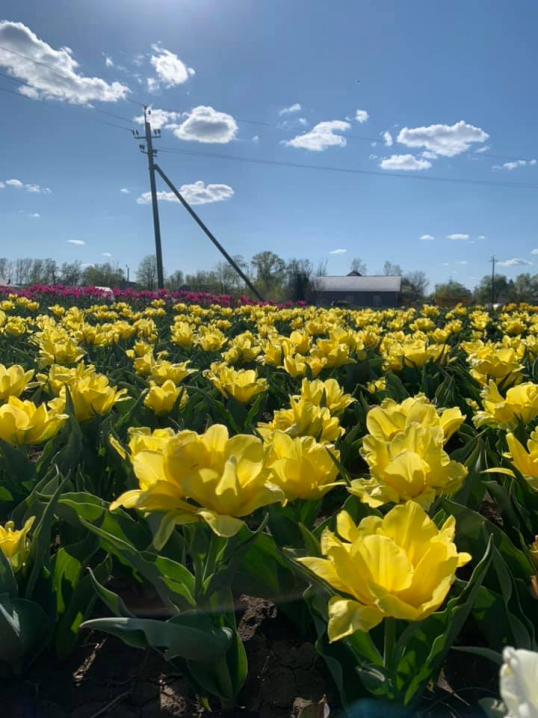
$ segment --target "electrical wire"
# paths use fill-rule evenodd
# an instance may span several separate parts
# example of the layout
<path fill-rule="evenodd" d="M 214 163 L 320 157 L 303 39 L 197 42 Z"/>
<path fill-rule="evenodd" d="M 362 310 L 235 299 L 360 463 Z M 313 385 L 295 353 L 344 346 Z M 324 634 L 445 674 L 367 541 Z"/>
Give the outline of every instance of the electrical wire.
<path fill-rule="evenodd" d="M 166 153 L 242 162 L 290 168 L 371 176 L 387 178 L 395 178 L 422 181 L 427 181 L 451 183 L 460 183 L 473 185 L 492 186 L 531 189 L 538 189 L 538 183 L 529 183 L 487 180 L 472 180 L 435 176 L 407 175 L 399 173 L 360 169 L 307 164 L 294 162 L 242 157 L 220 153 L 212 153 L 166 147 L 157 148 L 157 151 Z"/>
<path fill-rule="evenodd" d="M 19 98 L 25 99 L 34 102 L 39 102 L 45 104 L 49 107 L 55 105 L 51 105 L 43 100 L 32 98 L 10 89 L 0 86 L 0 92 L 11 94 Z M 130 133 L 131 135 L 133 132 L 132 128 L 124 127 L 123 126 L 93 117 L 88 116 L 87 119 L 102 124 L 121 129 Z"/>

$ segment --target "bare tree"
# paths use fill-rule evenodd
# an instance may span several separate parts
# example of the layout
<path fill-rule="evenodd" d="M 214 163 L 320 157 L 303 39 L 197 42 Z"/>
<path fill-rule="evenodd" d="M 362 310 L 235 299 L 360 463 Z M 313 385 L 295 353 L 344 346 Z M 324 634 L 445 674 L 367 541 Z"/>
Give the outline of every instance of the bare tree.
<path fill-rule="evenodd" d="M 365 275 L 367 272 L 367 265 L 359 258 L 354 258 L 351 263 L 351 267 L 350 271 L 359 273 L 361 275 Z"/>
<path fill-rule="evenodd" d="M 152 290 L 156 288 L 157 280 L 157 263 L 155 255 L 146 255 L 141 261 L 136 272 L 136 282 L 146 289 Z"/>
<path fill-rule="evenodd" d="M 383 268 L 383 274 L 386 276 L 402 276 L 403 271 L 400 265 L 389 261 L 385 261 Z"/>
<path fill-rule="evenodd" d="M 82 270 L 81 263 L 77 260 L 71 263 L 64 262 L 60 268 L 59 277 L 61 283 L 70 286 L 76 286 L 80 283 L 82 276 Z"/>
<path fill-rule="evenodd" d="M 429 281 L 426 275 L 423 271 L 414 271 L 405 275 L 402 280 L 402 291 L 404 296 L 411 301 L 420 301 L 424 298 Z"/>

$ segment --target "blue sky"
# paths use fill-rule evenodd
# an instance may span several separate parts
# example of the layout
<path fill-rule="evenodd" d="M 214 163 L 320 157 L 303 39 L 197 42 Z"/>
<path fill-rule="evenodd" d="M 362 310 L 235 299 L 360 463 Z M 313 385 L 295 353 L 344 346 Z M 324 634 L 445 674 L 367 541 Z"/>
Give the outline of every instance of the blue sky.
<path fill-rule="evenodd" d="M 388 260 L 401 264 L 406 271 L 425 270 L 433 284 L 452 277 L 470 286 L 488 272 L 490 255 L 510 264 L 499 269 L 510 276 L 537 269 L 536 189 L 538 185 L 538 148 L 535 136 L 538 5 L 530 1 L 483 0 L 444 2 L 409 0 L 179 0 L 94 0 L 90 3 L 3 0 L 0 18 L 0 130 L 2 141 L 0 163 L 0 255 L 11 259 L 28 256 L 95 263 L 111 260 L 134 269 L 141 258 L 154 250 L 151 208 L 143 195 L 149 190 L 146 160 L 128 132 L 104 123 L 139 129 L 140 103 L 151 104 L 163 130 L 158 161 L 230 252 L 248 258 L 266 248 L 288 258 L 328 259 L 329 274 L 345 274 L 354 256 L 363 259 L 373 274 Z M 165 270 L 209 268 L 221 258 L 180 206 L 163 195 L 160 205 Z M 222 159 L 216 155 L 373 172 L 369 174 L 322 171 Z M 456 182 L 419 181 L 440 176 Z"/>

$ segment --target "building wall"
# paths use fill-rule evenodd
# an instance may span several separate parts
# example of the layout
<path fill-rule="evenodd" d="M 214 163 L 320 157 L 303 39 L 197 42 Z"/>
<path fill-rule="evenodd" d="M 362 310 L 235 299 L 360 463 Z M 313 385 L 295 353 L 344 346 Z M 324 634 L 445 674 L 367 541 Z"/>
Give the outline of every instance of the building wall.
<path fill-rule="evenodd" d="M 376 307 L 396 307 L 400 305 L 400 293 L 396 292 L 352 292 L 318 291 L 316 294 L 316 304 L 320 306 L 329 306 L 334 302 L 342 301 L 353 306 Z"/>

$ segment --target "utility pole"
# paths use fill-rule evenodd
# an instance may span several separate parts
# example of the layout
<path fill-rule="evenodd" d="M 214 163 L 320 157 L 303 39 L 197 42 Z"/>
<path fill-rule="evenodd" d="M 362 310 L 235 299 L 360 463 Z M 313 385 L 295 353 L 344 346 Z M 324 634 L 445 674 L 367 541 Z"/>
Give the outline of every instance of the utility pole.
<path fill-rule="evenodd" d="M 126 267 L 127 272 L 126 273 L 127 282 L 129 282 L 130 276 L 130 269 L 129 265 L 125 265 Z"/>
<path fill-rule="evenodd" d="M 495 301 L 495 269 L 496 257 L 493 255 L 490 260 L 492 264 L 491 288 L 491 307 L 493 311 L 493 309 Z"/>
<path fill-rule="evenodd" d="M 160 130 L 156 130 L 153 135 L 150 122 L 148 118 L 151 114 L 151 110 L 144 106 L 144 116 L 145 132 L 144 137 L 146 145 L 139 145 L 141 152 L 148 155 L 148 167 L 150 178 L 150 185 L 153 215 L 153 219 L 155 240 L 155 250 L 157 266 L 158 289 L 164 289 L 164 277 L 160 225 L 156 185 L 155 174 L 155 158 L 157 151 L 153 149 L 152 140 L 160 138 Z M 137 131 L 133 132 L 136 139 L 142 139 L 141 135 Z"/>

